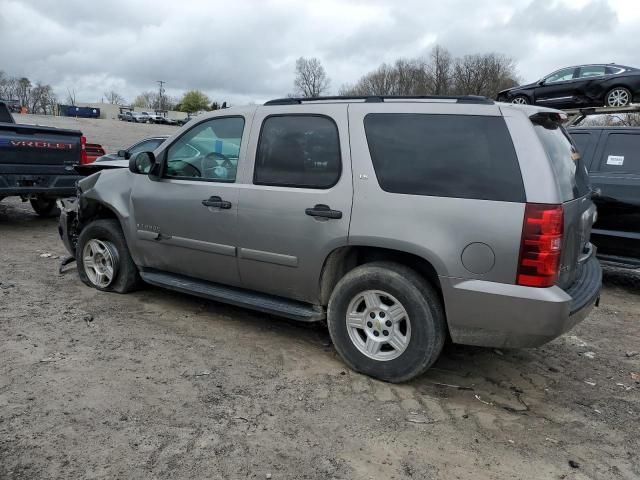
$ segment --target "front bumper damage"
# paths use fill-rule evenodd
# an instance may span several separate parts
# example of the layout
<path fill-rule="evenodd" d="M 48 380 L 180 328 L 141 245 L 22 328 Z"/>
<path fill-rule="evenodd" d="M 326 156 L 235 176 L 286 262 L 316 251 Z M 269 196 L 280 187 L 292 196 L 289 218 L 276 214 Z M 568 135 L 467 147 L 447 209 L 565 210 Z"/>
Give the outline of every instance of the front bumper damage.
<path fill-rule="evenodd" d="M 62 241 L 72 258 L 75 258 L 75 253 L 79 232 L 79 197 L 69 197 L 56 201 L 60 210 L 60 215 L 58 227 L 58 232 Z"/>

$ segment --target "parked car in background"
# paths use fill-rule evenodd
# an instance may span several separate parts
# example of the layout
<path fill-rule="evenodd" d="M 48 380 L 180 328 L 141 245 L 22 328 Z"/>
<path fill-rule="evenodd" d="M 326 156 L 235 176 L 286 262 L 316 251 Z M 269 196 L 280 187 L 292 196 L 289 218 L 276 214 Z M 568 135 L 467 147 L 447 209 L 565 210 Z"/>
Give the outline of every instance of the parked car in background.
<path fill-rule="evenodd" d="M 597 194 L 594 200 L 598 208 L 598 219 L 592 232 L 593 243 L 598 247 L 598 253 L 602 260 L 622 266 L 640 269 L 640 127 L 576 127 L 569 130 L 589 170 L 591 183 Z"/>
<path fill-rule="evenodd" d="M 560 112 L 539 107 L 502 105 L 481 97 L 405 98 L 332 98 L 328 100 L 285 98 L 259 106 L 224 109 L 196 117 L 185 130 L 150 152 L 140 152 L 130 158 L 128 169 L 101 170 L 79 182 L 79 198 L 64 202 L 59 227 L 64 244 L 76 259 L 81 281 L 98 290 L 127 293 L 143 282 L 307 322 L 326 320 L 336 350 L 351 368 L 386 381 L 401 382 L 419 375 L 437 359 L 448 335 L 457 343 L 498 347 L 538 346 L 562 334 L 586 317 L 599 298 L 601 271 L 589 238 L 595 214 L 586 171 L 563 126 Z"/>
<path fill-rule="evenodd" d="M 122 120 L 129 122 L 140 123 L 145 123 L 147 119 L 147 118 L 142 115 L 141 113 L 135 112 L 124 112 Z"/>
<path fill-rule="evenodd" d="M 189 122 L 194 117 L 188 116 L 187 117 L 180 119 L 176 119 L 175 121 L 178 126 L 182 126 Z"/>
<path fill-rule="evenodd" d="M 157 117 L 150 123 L 169 125 L 178 125 L 177 121 L 168 117 L 166 117 L 161 115 L 157 115 Z"/>
<path fill-rule="evenodd" d="M 640 69 L 616 64 L 593 64 L 569 67 L 558 70 L 533 83 L 501 91 L 498 95 L 498 101 L 520 104 L 533 104 L 556 108 L 574 108 L 606 106 L 611 107 L 624 107 L 635 101 L 640 101 Z"/>
<path fill-rule="evenodd" d="M 146 138 L 124 149 L 119 150 L 117 153 L 104 154 L 95 160 L 96 162 L 100 162 L 116 160 L 127 160 L 134 154 L 144 151 L 153 151 L 157 148 L 170 136 L 165 135 L 163 136 L 158 136 Z"/>
<path fill-rule="evenodd" d="M 85 148 L 86 140 L 80 131 L 30 125 L 16 124 L 5 103 L 0 103 L 0 199 L 11 196 L 17 196 L 29 201 L 38 215 L 47 216 L 55 211 L 57 198 L 75 195 L 75 183 L 80 177 L 73 167 L 78 164 L 85 164 L 90 161 Z"/>

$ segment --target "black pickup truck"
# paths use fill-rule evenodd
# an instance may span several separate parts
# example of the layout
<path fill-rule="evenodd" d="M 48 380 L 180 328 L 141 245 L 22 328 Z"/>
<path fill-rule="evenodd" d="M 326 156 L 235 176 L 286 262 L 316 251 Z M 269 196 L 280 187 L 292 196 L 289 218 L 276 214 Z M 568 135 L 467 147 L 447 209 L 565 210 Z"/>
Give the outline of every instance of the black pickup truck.
<path fill-rule="evenodd" d="M 0 103 L 0 199 L 11 196 L 20 196 L 24 201 L 29 200 L 36 213 L 42 216 L 48 216 L 55 210 L 57 198 L 75 195 L 75 182 L 81 178 L 73 167 L 78 164 L 86 163 L 86 152 L 84 148 L 85 139 L 80 131 L 28 125 L 16 124 L 5 103 Z"/>
<path fill-rule="evenodd" d="M 574 140 L 589 172 L 592 188 L 598 193 L 594 199 L 598 208 L 598 219 L 594 225 L 591 238 L 593 243 L 598 247 L 598 255 L 603 262 L 617 266 L 629 268 L 640 268 L 640 127 L 575 127 L 568 130 Z"/>

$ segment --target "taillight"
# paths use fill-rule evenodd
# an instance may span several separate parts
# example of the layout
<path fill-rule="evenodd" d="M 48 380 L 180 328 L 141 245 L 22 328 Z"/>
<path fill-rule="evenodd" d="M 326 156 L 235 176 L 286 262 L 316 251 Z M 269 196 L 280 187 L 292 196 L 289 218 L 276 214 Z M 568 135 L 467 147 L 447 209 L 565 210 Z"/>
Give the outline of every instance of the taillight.
<path fill-rule="evenodd" d="M 517 277 L 517 285 L 540 287 L 548 287 L 555 284 L 558 277 L 562 247 L 563 227 L 564 223 L 562 205 L 536 204 L 526 204 Z"/>
<path fill-rule="evenodd" d="M 85 136 L 81 136 L 80 143 L 80 164 L 83 165 L 90 163 L 87 155 L 86 146 L 86 138 Z"/>

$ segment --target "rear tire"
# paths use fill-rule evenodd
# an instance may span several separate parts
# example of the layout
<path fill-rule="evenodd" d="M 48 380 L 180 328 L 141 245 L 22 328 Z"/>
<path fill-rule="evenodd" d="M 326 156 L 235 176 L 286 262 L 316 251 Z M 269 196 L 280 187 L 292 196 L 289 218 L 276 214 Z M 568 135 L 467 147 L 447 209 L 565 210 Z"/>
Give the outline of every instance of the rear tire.
<path fill-rule="evenodd" d="M 632 98 L 632 94 L 627 88 L 623 87 L 615 87 L 609 91 L 606 95 L 605 100 L 605 106 L 610 107 L 621 107 L 628 106 L 631 102 Z"/>
<path fill-rule="evenodd" d="M 78 272 L 81 280 L 87 285 L 102 291 L 111 291 L 121 293 L 128 293 L 138 288 L 141 282 L 138 270 L 130 255 L 123 232 L 118 221 L 114 219 L 100 219 L 92 222 L 83 229 L 78 238 L 76 249 L 76 257 Z"/>
<path fill-rule="evenodd" d="M 392 262 L 374 262 L 357 267 L 345 275 L 338 283 L 334 289 L 329 302 L 327 319 L 330 334 L 336 349 L 347 365 L 354 370 L 382 380 L 395 383 L 407 381 L 421 374 L 436 361 L 443 347 L 447 332 L 444 313 L 437 293 L 427 281 L 412 269 Z"/>
<path fill-rule="evenodd" d="M 38 196 L 38 197 L 30 199 L 30 203 L 32 207 L 37 214 L 42 217 L 50 217 L 55 215 L 59 213 L 59 210 L 57 208 L 55 199 L 42 196 Z"/>

